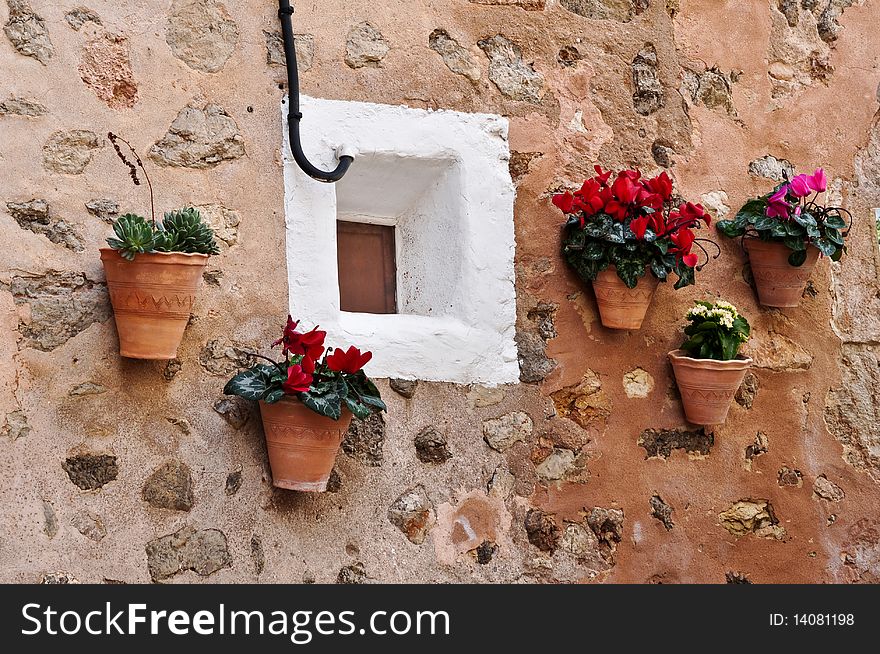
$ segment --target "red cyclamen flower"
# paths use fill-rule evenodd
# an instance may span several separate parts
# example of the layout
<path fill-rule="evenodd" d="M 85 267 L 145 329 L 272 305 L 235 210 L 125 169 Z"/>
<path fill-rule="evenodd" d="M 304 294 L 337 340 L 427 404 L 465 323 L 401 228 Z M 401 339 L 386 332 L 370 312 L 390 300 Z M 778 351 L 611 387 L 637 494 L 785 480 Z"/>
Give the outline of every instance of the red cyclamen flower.
<path fill-rule="evenodd" d="M 372 357 L 372 353 L 368 351 L 363 353 L 355 346 L 351 346 L 345 351 L 339 348 L 335 349 L 326 359 L 327 366 L 332 370 L 345 373 L 354 374 L 361 370 L 366 363 L 370 361 Z"/>
<path fill-rule="evenodd" d="M 313 360 L 318 360 L 325 350 L 323 345 L 326 335 L 326 331 L 319 331 L 317 327 L 306 333 L 300 333 L 295 330 L 300 321 L 294 321 L 288 315 L 288 322 L 281 339 L 273 343 L 273 347 L 283 343 L 283 350 L 285 354 L 302 355 Z"/>
<path fill-rule="evenodd" d="M 313 381 L 313 374 L 315 370 L 315 362 L 308 358 L 304 358 L 300 364 L 290 366 L 287 371 L 287 380 L 281 385 L 286 394 L 291 395 L 301 392 L 308 392 Z"/>
<path fill-rule="evenodd" d="M 786 199 L 789 188 L 788 184 L 784 185 L 775 193 L 769 199 L 766 211 L 766 215 L 771 218 L 776 217 L 784 219 L 789 219 L 790 206 Z"/>

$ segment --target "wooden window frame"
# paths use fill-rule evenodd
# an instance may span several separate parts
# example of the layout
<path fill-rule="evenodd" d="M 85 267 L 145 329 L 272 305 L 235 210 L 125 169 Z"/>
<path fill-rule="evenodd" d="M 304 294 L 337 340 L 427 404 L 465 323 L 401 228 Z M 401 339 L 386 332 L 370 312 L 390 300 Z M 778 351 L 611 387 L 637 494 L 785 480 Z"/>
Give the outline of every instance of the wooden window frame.
<path fill-rule="evenodd" d="M 339 278 L 340 310 L 347 312 L 383 314 L 397 314 L 396 234 L 394 225 L 359 222 L 337 219 L 337 270 Z M 359 263 L 362 270 L 363 266 L 382 267 L 373 275 L 353 277 L 357 274 L 352 271 L 352 263 Z M 367 247 L 358 248 L 356 240 L 380 239 L 379 247 L 381 262 L 370 261 L 375 257 L 375 244 L 364 243 Z M 381 278 L 381 288 L 376 288 L 364 284 L 371 284 L 374 277 Z"/>

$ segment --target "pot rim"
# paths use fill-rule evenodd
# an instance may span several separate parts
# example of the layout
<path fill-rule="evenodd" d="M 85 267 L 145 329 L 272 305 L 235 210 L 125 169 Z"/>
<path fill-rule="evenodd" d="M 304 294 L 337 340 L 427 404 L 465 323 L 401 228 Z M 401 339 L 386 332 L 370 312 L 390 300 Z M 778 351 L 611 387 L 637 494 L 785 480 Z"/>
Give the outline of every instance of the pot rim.
<path fill-rule="evenodd" d="M 746 250 L 754 246 L 754 245 L 770 247 L 787 247 L 782 240 L 774 240 L 766 241 L 757 237 L 748 237 L 748 236 L 742 239 L 743 246 Z M 807 245 L 807 250 L 819 250 L 813 244 L 809 243 Z"/>
<path fill-rule="evenodd" d="M 200 253 L 166 252 L 147 252 L 136 255 L 135 262 L 138 258 L 145 257 L 149 258 L 153 256 L 160 257 L 182 257 L 192 259 L 194 264 L 197 260 L 200 264 L 202 259 L 207 260 L 210 255 Z M 118 251 L 112 248 L 99 248 L 102 260 L 106 257 L 116 257 L 124 259 Z"/>
<path fill-rule="evenodd" d="M 738 354 L 736 359 L 723 361 L 714 359 L 706 359 L 694 358 L 682 353 L 685 351 L 679 348 L 668 353 L 668 357 L 674 364 L 678 363 L 693 367 L 706 369 L 743 370 L 749 368 L 753 362 L 752 358 L 742 354 Z"/>
<path fill-rule="evenodd" d="M 297 397 L 285 394 L 279 401 L 271 404 L 267 403 L 263 399 L 258 400 L 258 404 L 262 406 L 271 406 L 279 404 L 283 402 L 298 404 L 318 417 L 338 423 L 344 420 L 347 413 L 353 416 L 347 406 L 342 405 L 342 412 L 339 419 L 334 419 L 314 411 L 308 407 Z"/>

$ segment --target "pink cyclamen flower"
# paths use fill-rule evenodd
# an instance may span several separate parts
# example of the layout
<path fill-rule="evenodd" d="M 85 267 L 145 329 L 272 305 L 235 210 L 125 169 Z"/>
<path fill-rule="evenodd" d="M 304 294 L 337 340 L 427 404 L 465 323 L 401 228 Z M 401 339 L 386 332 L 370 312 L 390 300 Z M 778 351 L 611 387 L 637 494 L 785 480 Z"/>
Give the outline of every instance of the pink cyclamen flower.
<path fill-rule="evenodd" d="M 825 191 L 827 187 L 827 178 L 823 168 L 817 168 L 811 176 L 807 176 L 807 185 L 814 191 L 821 193 Z"/>
<path fill-rule="evenodd" d="M 792 192 L 796 197 L 800 198 L 808 196 L 812 192 L 812 188 L 809 176 L 802 174 L 793 178 L 790 183 L 789 186 Z"/>
<path fill-rule="evenodd" d="M 789 189 L 788 185 L 784 185 L 773 195 L 769 199 L 766 211 L 766 215 L 771 218 L 776 217 L 786 219 L 790 217 L 789 213 L 790 207 L 785 198 Z"/>

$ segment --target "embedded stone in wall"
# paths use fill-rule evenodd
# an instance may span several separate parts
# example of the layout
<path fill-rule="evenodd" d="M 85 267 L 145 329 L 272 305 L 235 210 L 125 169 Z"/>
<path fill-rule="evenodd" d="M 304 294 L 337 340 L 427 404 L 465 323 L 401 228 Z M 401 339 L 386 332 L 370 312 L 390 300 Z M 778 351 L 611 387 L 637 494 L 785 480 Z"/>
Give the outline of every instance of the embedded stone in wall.
<path fill-rule="evenodd" d="M 777 473 L 777 484 L 781 487 L 801 487 L 803 483 L 803 475 L 800 470 L 794 469 L 784 465 Z"/>
<path fill-rule="evenodd" d="M 59 528 L 57 517 L 53 507 L 49 502 L 43 501 L 42 503 L 44 522 L 43 530 L 46 536 L 50 539 L 54 538 L 57 535 Z"/>
<path fill-rule="evenodd" d="M 84 536 L 96 542 L 100 542 L 108 534 L 102 518 L 98 515 L 85 510 L 76 513 L 71 521 L 71 525 Z"/>
<path fill-rule="evenodd" d="M 707 456 L 710 452 L 711 448 L 714 443 L 714 435 L 702 429 L 692 431 L 681 429 L 646 429 L 639 436 L 637 444 L 646 450 L 646 459 L 655 458 L 668 458 L 674 450 L 679 449 L 696 456 Z"/>
<path fill-rule="evenodd" d="M 84 273 L 71 273 L 65 272 L 33 277 L 14 276 L 7 287 L 0 282 L 0 289 L 10 291 L 16 305 L 29 305 L 29 318 L 20 324 L 19 330 L 23 337 L 22 347 L 31 347 L 44 351 L 51 351 L 96 322 L 104 322 L 112 316 L 106 286 L 89 280 Z"/>
<path fill-rule="evenodd" d="M 762 337 L 749 343 L 746 349 L 753 359 L 755 367 L 780 372 L 789 372 L 809 370 L 813 361 L 813 355 L 804 348 L 787 337 L 780 334 L 771 332 L 766 337 Z"/>
<path fill-rule="evenodd" d="M 48 109 L 42 104 L 34 100 L 12 95 L 7 99 L 0 102 L 0 117 L 11 115 L 31 118 L 43 116 L 48 113 Z"/>
<path fill-rule="evenodd" d="M 749 174 L 753 176 L 768 179 L 777 182 L 782 182 L 785 178 L 792 179 L 794 172 L 794 167 L 788 159 L 777 158 L 769 154 L 754 160 L 749 163 L 748 170 Z"/>
<path fill-rule="evenodd" d="M 745 573 L 739 572 L 737 571 L 725 572 L 725 579 L 727 584 L 751 584 L 752 582 Z"/>
<path fill-rule="evenodd" d="M 472 552 L 477 563 L 481 565 L 486 565 L 491 562 L 491 561 L 498 549 L 498 545 L 495 542 L 486 540 L 484 541 L 476 548 Z"/>
<path fill-rule="evenodd" d="M 496 419 L 490 419 L 483 422 L 482 429 L 484 440 L 491 448 L 499 452 L 504 452 L 516 442 L 525 441 L 530 437 L 533 431 L 533 422 L 530 416 L 523 412 L 512 412 Z"/>
<path fill-rule="evenodd" d="M 572 450 L 564 448 L 552 448 L 551 452 L 535 467 L 535 472 L 540 479 L 547 481 L 559 481 L 566 477 L 575 467 L 577 456 Z"/>
<path fill-rule="evenodd" d="M 824 474 L 817 477 L 813 486 L 813 499 L 824 500 L 831 502 L 841 502 L 845 497 L 845 493 L 842 488 L 829 480 Z"/>
<path fill-rule="evenodd" d="M 596 536 L 607 560 L 613 563 L 613 555 L 616 550 L 617 545 L 622 539 L 625 515 L 622 510 L 613 508 L 593 507 L 587 517 L 587 524 Z"/>
<path fill-rule="evenodd" d="M 31 429 L 28 423 L 26 414 L 20 410 L 16 410 L 6 415 L 3 431 L 5 435 L 9 437 L 13 442 L 19 438 L 27 437 L 30 433 Z"/>
<path fill-rule="evenodd" d="M 227 539 L 224 533 L 217 529 L 203 529 L 197 530 L 190 526 L 186 526 L 176 532 L 148 542 L 145 548 L 149 572 L 154 582 L 166 580 L 181 572 L 191 571 L 200 576 L 208 576 L 224 568 L 232 567 L 232 559 L 228 550 Z"/>
<path fill-rule="evenodd" d="M 294 34 L 294 41 L 298 73 L 308 72 L 312 67 L 314 58 L 315 46 L 314 34 Z M 283 37 L 280 31 L 264 31 L 267 53 L 267 65 L 274 67 L 284 67 L 286 63 L 283 41 Z"/>
<path fill-rule="evenodd" d="M 205 205 L 198 205 L 193 208 L 198 209 L 202 217 L 211 227 L 220 243 L 222 249 L 230 247 L 238 243 L 238 227 L 240 223 L 240 217 L 239 213 L 224 206 L 219 204 L 209 204 Z"/>
<path fill-rule="evenodd" d="M 720 190 L 718 191 L 712 191 L 701 195 L 701 203 L 712 215 L 717 220 L 721 220 L 726 218 L 730 211 L 729 198 L 725 191 Z"/>
<path fill-rule="evenodd" d="M 62 467 L 67 474 L 71 482 L 83 490 L 95 490 L 117 479 L 118 473 L 117 456 L 106 454 L 84 453 L 70 456 L 63 461 Z"/>
<path fill-rule="evenodd" d="M 561 536 L 561 532 L 557 524 L 554 516 L 539 509 L 533 508 L 528 511 L 526 515 L 524 524 L 527 536 L 529 542 L 543 552 L 553 553 L 558 546 Z"/>
<path fill-rule="evenodd" d="M 368 22 L 363 22 L 351 28 L 348 34 L 346 45 L 345 63 L 350 67 L 356 69 L 366 67 L 378 67 L 389 51 L 390 47 L 380 31 Z"/>
<path fill-rule="evenodd" d="M 84 250 L 84 245 L 79 234 L 62 219 L 58 218 L 51 214 L 48 202 L 42 199 L 32 199 L 25 202 L 7 202 L 6 206 L 8 212 L 22 228 L 43 236 L 53 242 L 78 252 Z"/>
<path fill-rule="evenodd" d="M 225 397 L 216 401 L 212 408 L 220 415 L 235 429 L 239 429 L 245 425 L 250 416 L 250 411 L 249 407 L 242 398 L 236 397 Z"/>
<path fill-rule="evenodd" d="M 577 47 L 573 45 L 567 45 L 560 49 L 557 54 L 557 62 L 564 67 L 574 67 L 579 61 L 583 59 L 583 56 Z"/>
<path fill-rule="evenodd" d="M 103 147 L 103 142 L 94 132 L 87 130 L 68 130 L 53 133 L 43 147 L 42 154 L 43 167 L 53 172 L 74 175 L 81 174 L 91 161 L 95 151 Z"/>
<path fill-rule="evenodd" d="M 514 6 L 519 7 L 527 11 L 539 11 L 544 9 L 545 4 L 545 0 L 469 0 L 471 3 L 484 5 L 507 6 Z"/>
<path fill-rule="evenodd" d="M 215 73 L 221 70 L 234 52 L 239 40 L 239 30 L 237 24 L 231 17 L 225 5 L 215 0 L 173 0 L 166 33 L 166 40 L 174 55 L 194 70 L 209 73 Z"/>
<path fill-rule="evenodd" d="M 737 537 L 741 537 L 752 534 L 758 537 L 770 539 L 783 540 L 786 535 L 786 530 L 777 523 L 779 523 L 768 500 L 745 499 L 736 502 L 728 509 L 718 515 L 721 524 L 728 532 Z"/>
<path fill-rule="evenodd" d="M 543 153 L 537 152 L 521 152 L 511 151 L 510 157 L 509 169 L 513 183 L 517 184 L 530 172 L 530 167 L 532 162 L 543 157 Z"/>
<path fill-rule="evenodd" d="M 605 427 L 612 408 L 612 403 L 602 388 L 601 382 L 598 374 L 588 368 L 579 384 L 563 388 L 550 394 L 558 414 L 562 417 L 570 419 L 583 428 L 597 435 L 604 433 Z"/>
<path fill-rule="evenodd" d="M 501 387 L 487 387 L 479 385 L 472 385 L 469 389 L 466 397 L 471 408 L 483 408 L 496 405 L 504 401 L 505 393 Z"/>
<path fill-rule="evenodd" d="M 449 460 L 453 456 L 449 450 L 446 437 L 432 426 L 428 426 L 416 435 L 414 442 L 417 458 L 424 463 L 435 464 L 442 464 Z"/>
<path fill-rule="evenodd" d="M 520 367 L 520 381 L 527 383 L 538 383 L 557 367 L 557 361 L 546 356 L 546 347 L 547 341 L 557 336 L 554 323 L 558 305 L 550 303 L 540 302 L 526 311 L 525 319 L 519 321 L 521 328 L 517 329 L 515 339 L 518 350 L 518 359 Z"/>
<path fill-rule="evenodd" d="M 646 116 L 655 112 L 663 106 L 664 102 L 663 86 L 660 81 L 658 69 L 659 64 L 655 46 L 651 43 L 646 43 L 633 59 L 631 68 L 633 87 L 633 105 L 637 113 Z"/>
<path fill-rule="evenodd" d="M 684 69 L 681 90 L 682 95 L 695 105 L 700 104 L 710 109 L 721 110 L 732 116 L 737 115 L 732 96 L 732 86 L 738 77 L 734 72 L 726 73 L 714 66 L 703 71 Z"/>
<path fill-rule="evenodd" d="M 478 41 L 478 45 L 486 54 L 489 60 L 489 78 L 503 95 L 511 99 L 540 105 L 546 91 L 543 76 L 534 69 L 533 65 L 526 63 L 523 59 L 523 53 L 519 46 L 500 34 L 493 37 Z"/>
<path fill-rule="evenodd" d="M 403 397 L 411 400 L 414 397 L 418 383 L 416 380 L 409 380 L 393 378 L 389 380 L 389 384 L 392 390 Z"/>
<path fill-rule="evenodd" d="M 651 149 L 652 157 L 657 165 L 666 168 L 670 168 L 674 163 L 673 156 L 676 152 L 673 146 L 669 143 L 660 139 L 653 141 Z"/>
<path fill-rule="evenodd" d="M 184 107 L 175 118 L 165 136 L 150 149 L 150 157 L 157 163 L 164 166 L 203 169 L 213 168 L 223 162 L 238 159 L 245 155 L 244 141 L 236 122 L 222 107 L 210 103 L 201 108 L 191 105 Z"/>
<path fill-rule="evenodd" d="M 44 20 L 34 12 L 27 0 L 7 0 L 9 11 L 8 20 L 4 27 L 5 34 L 14 47 L 20 54 L 35 58 L 45 66 L 54 54 L 54 47 Z"/>
<path fill-rule="evenodd" d="M 650 499 L 651 516 L 661 522 L 667 531 L 672 530 L 674 523 L 672 519 L 672 514 L 673 510 L 671 506 L 666 503 L 660 495 L 654 494 Z"/>
<path fill-rule="evenodd" d="M 735 401 L 741 406 L 746 409 L 751 409 L 759 389 L 759 379 L 753 372 L 749 371 L 746 375 L 741 385 L 735 395 Z"/>
<path fill-rule="evenodd" d="M 560 0 L 560 4 L 566 9 L 583 17 L 595 20 L 613 20 L 621 22 L 628 22 L 648 8 L 651 0 Z"/>
<path fill-rule="evenodd" d="M 77 397 L 102 394 L 107 392 L 108 390 L 105 386 L 92 382 L 86 382 L 73 386 L 68 392 L 68 396 L 73 397 Z"/>
<path fill-rule="evenodd" d="M 120 211 L 120 206 L 116 201 L 108 198 L 99 198 L 88 201 L 85 205 L 88 213 L 96 217 L 109 224 L 113 223 L 119 215 Z"/>
<path fill-rule="evenodd" d="M 632 399 L 637 398 L 643 399 L 648 397 L 654 387 L 654 379 L 648 372 L 638 367 L 624 374 L 623 381 L 623 386 L 627 397 Z"/>
<path fill-rule="evenodd" d="M 219 376 L 228 376 L 240 370 L 250 367 L 254 363 L 253 358 L 248 352 L 224 340 L 212 339 L 201 350 L 198 357 L 200 365 L 211 374 Z"/>
<path fill-rule="evenodd" d="M 383 448 L 386 429 L 385 421 L 381 413 L 376 413 L 363 420 L 353 419 L 342 443 L 342 449 L 346 455 L 368 466 L 375 467 L 382 465 L 384 458 Z"/>
<path fill-rule="evenodd" d="M 867 345 L 844 344 L 842 350 L 842 378 L 840 386 L 830 389 L 825 399 L 824 420 L 830 434 L 842 444 L 844 460 L 849 464 L 868 473 L 876 481 L 880 481 L 880 411 L 874 398 L 880 385 L 880 358 L 875 347 Z"/>
<path fill-rule="evenodd" d="M 265 567 L 265 555 L 261 538 L 258 534 L 253 534 L 250 542 L 251 556 L 254 563 L 255 572 L 258 576 L 262 573 Z"/>
<path fill-rule="evenodd" d="M 105 32 L 94 37 L 83 46 L 78 70 L 83 81 L 102 100 L 112 109 L 132 108 L 137 100 L 138 92 L 131 68 L 128 37 Z"/>
<path fill-rule="evenodd" d="M 799 8 L 800 0 L 776 0 L 777 8 L 785 17 L 789 27 L 797 27 L 799 20 Z"/>
<path fill-rule="evenodd" d="M 234 496 L 240 490 L 242 483 L 242 471 L 241 468 L 232 472 L 227 475 L 225 485 L 225 494 L 228 496 Z"/>
<path fill-rule="evenodd" d="M 414 544 L 420 545 L 424 543 L 428 532 L 431 526 L 433 506 L 427 496 L 423 486 L 419 485 L 406 491 L 397 498 L 388 510 L 388 519 L 395 526 Z"/>
<path fill-rule="evenodd" d="M 817 31 L 821 39 L 826 43 L 831 44 L 837 40 L 839 33 L 843 28 L 837 20 L 843 13 L 845 8 L 852 6 L 856 4 L 861 5 L 863 0 L 830 0 L 819 15 L 817 21 Z"/>
<path fill-rule="evenodd" d="M 429 36 L 429 47 L 440 54 L 446 66 L 453 72 L 466 77 L 474 82 L 480 81 L 482 70 L 467 48 L 461 45 L 443 29 L 435 29 Z"/>
<path fill-rule="evenodd" d="M 77 584 L 81 583 L 78 579 L 70 573 L 64 572 L 47 572 L 42 575 L 38 583 L 42 585 L 56 585 Z"/>
<path fill-rule="evenodd" d="M 769 450 L 769 440 L 766 434 L 759 431 L 756 435 L 755 440 L 752 444 L 748 445 L 745 450 L 744 467 L 746 470 L 751 471 L 753 462 L 756 457 L 766 454 Z"/>
<path fill-rule="evenodd" d="M 190 511 L 194 505 L 193 482 L 190 468 L 184 463 L 177 460 L 172 460 L 165 463 L 154 471 L 147 479 L 142 489 L 142 499 L 149 504 L 157 508 L 179 511 Z"/>
<path fill-rule="evenodd" d="M 92 23 L 98 25 L 103 25 L 102 21 L 99 16 L 94 10 L 84 7 L 78 7 L 66 12 L 64 16 L 67 23 L 73 30 L 78 31 L 87 23 Z"/>
<path fill-rule="evenodd" d="M 367 576 L 364 565 L 360 562 L 357 562 L 351 565 L 342 567 L 337 576 L 336 583 L 339 584 L 349 585 L 356 584 L 364 584 L 367 580 Z"/>

